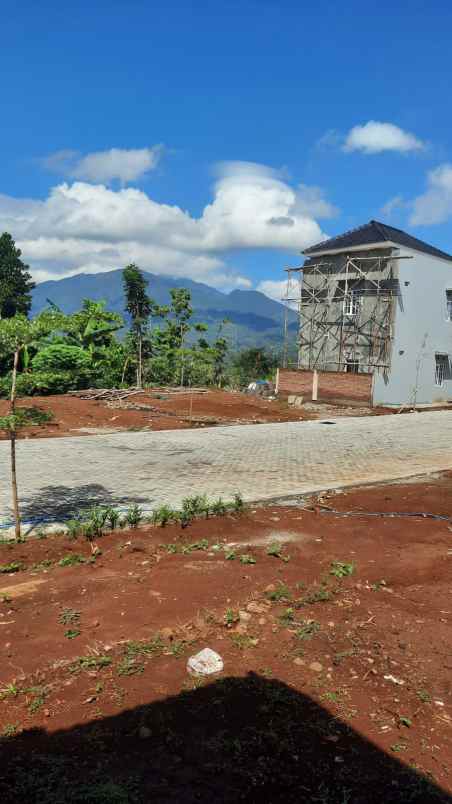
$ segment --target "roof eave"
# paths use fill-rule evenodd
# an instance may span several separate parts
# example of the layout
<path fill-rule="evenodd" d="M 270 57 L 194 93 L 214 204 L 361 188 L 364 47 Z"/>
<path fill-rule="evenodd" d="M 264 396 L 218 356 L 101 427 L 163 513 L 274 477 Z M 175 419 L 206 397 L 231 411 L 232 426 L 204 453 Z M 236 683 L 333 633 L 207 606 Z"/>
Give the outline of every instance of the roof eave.
<path fill-rule="evenodd" d="M 335 249 L 322 249 L 320 248 L 315 251 L 303 251 L 302 254 L 308 258 L 327 255 L 329 254 L 333 255 L 343 253 L 347 253 L 361 251 L 365 251 L 377 249 L 396 248 L 401 248 L 401 246 L 391 241 L 380 241 L 374 243 L 364 244 L 353 246 L 345 246 Z"/>

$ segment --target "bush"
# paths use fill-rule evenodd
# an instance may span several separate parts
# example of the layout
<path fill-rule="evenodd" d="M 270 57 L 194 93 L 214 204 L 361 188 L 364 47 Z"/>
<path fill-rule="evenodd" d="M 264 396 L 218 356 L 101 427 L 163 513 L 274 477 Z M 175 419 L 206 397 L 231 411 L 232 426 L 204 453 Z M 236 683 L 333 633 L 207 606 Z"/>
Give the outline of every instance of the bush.
<path fill-rule="evenodd" d="M 73 373 L 67 372 L 36 372 L 32 373 L 22 373 L 17 375 L 17 396 L 23 396 L 44 395 L 64 393 L 70 390 L 74 390 L 83 386 L 80 382 L 80 378 Z M 11 375 L 0 379 L 0 396 L 9 397 L 11 390 Z M 87 377 L 84 384 L 86 384 Z"/>
<path fill-rule="evenodd" d="M 52 344 L 40 350 L 32 359 L 32 367 L 33 371 L 42 372 L 55 372 L 59 373 L 70 372 L 79 372 L 90 368 L 92 362 L 90 354 L 81 347 L 64 344 Z"/>

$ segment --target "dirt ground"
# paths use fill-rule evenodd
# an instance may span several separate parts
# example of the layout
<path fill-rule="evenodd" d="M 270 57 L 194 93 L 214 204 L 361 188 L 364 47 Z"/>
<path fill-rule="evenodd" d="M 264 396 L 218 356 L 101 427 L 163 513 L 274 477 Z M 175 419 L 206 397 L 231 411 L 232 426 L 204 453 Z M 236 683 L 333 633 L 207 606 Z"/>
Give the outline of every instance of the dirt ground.
<path fill-rule="evenodd" d="M 83 400 L 70 395 L 56 395 L 43 397 L 21 398 L 18 404 L 26 407 L 35 406 L 46 411 L 53 411 L 54 420 L 44 426 L 23 428 L 20 435 L 25 438 L 88 435 L 95 433 L 145 429 L 161 430 L 211 426 L 218 424 L 233 424 L 296 421 L 346 415 L 369 415 L 388 411 L 342 406 L 336 406 L 310 403 L 305 409 L 289 407 L 286 400 L 268 400 L 238 392 L 211 390 L 201 394 L 179 393 L 166 393 L 162 391 L 148 389 L 142 393 L 132 396 L 119 407 L 110 407 L 103 401 Z M 8 405 L 7 400 L 0 400 L 0 416 L 6 413 Z M 145 406 L 138 410 L 128 406 Z M 5 438 L 5 433 L 0 432 L 0 439 Z"/>
<path fill-rule="evenodd" d="M 92 561 L 88 544 L 58 535 L 17 545 L 0 544 L 0 628 L 1 650 L 0 675 L 0 800 L 5 803 L 116 802 L 318 802 L 322 804 L 374 804 L 384 802 L 452 802 L 452 591 L 451 472 L 423 481 L 352 490 L 308 500 L 250 509 L 243 514 L 195 521 L 190 527 L 143 528 L 106 534 L 99 544 L 103 553 Z M 224 659 L 224 672 L 208 681 L 187 674 L 186 659 L 208 645 Z M 370 516 L 372 512 L 416 513 L 414 517 Z M 5 571 L 15 561 L 17 572 Z M 429 512 L 445 519 L 422 517 Z"/>

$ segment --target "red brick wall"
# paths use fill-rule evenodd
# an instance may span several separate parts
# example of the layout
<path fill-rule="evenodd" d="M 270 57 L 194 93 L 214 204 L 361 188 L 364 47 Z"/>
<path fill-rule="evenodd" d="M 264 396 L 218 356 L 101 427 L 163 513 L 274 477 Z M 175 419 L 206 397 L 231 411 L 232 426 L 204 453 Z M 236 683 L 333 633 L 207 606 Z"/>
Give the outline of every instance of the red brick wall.
<path fill-rule="evenodd" d="M 318 371 L 318 400 L 325 400 L 340 399 L 360 402 L 366 404 L 371 404 L 372 392 L 372 375 L 363 373 L 358 374 L 343 372 L 326 372 Z M 280 369 L 278 392 L 284 396 L 293 394 L 305 396 L 305 399 L 311 399 L 312 393 L 313 371 L 309 370 L 300 370 Z"/>

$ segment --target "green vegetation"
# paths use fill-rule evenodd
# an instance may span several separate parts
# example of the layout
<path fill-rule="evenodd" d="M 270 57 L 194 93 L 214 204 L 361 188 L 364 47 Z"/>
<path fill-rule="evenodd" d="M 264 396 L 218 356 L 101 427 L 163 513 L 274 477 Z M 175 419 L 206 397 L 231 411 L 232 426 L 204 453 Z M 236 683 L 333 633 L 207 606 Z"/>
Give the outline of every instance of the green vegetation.
<path fill-rule="evenodd" d="M 0 565 L 0 574 L 16 573 L 25 569 L 25 565 L 21 562 L 17 561 L 13 561 L 8 564 L 4 564 Z"/>
<path fill-rule="evenodd" d="M 279 582 L 275 590 L 273 590 L 267 593 L 267 598 L 273 602 L 279 602 L 283 601 L 290 602 L 292 599 L 292 595 L 287 585 L 281 582 Z"/>
<path fill-rule="evenodd" d="M 74 553 L 72 553 L 65 556 L 58 561 L 58 566 L 63 567 L 68 567 L 86 563 L 86 559 L 81 555 Z"/>
<path fill-rule="evenodd" d="M 355 567 L 354 563 L 349 563 L 337 561 L 331 563 L 330 575 L 340 579 L 350 576 L 355 572 Z"/>

